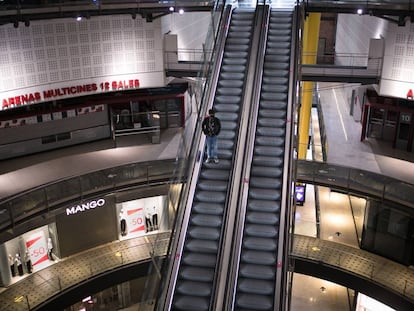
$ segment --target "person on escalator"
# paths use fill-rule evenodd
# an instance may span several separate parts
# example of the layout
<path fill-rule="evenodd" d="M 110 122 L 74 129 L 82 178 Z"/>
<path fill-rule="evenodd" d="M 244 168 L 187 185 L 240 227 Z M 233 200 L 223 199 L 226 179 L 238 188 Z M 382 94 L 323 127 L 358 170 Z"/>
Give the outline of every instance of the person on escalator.
<path fill-rule="evenodd" d="M 221 128 L 221 123 L 219 119 L 215 115 L 215 109 L 210 109 L 207 116 L 204 119 L 202 123 L 202 132 L 206 135 L 207 153 L 207 158 L 205 163 L 219 163 L 218 156 L 218 149 L 217 145 L 218 141 L 218 136 L 220 132 Z"/>

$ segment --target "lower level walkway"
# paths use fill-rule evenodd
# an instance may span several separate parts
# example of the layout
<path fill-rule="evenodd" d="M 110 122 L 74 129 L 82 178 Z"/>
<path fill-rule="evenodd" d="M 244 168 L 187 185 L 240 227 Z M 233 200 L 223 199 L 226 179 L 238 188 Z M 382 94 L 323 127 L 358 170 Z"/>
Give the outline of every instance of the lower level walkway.
<path fill-rule="evenodd" d="M 170 235 L 169 231 L 164 233 L 148 235 L 144 237 L 118 241 L 92 249 L 86 251 L 58 262 L 46 268 L 31 274 L 11 286 L 0 294 L 0 311 L 27 311 L 53 296 L 75 285 L 102 273 L 131 263 L 137 262 L 151 258 L 151 253 L 155 246 L 157 254 L 165 255 L 167 250 Z M 90 295 L 85 292 L 85 296 Z"/>

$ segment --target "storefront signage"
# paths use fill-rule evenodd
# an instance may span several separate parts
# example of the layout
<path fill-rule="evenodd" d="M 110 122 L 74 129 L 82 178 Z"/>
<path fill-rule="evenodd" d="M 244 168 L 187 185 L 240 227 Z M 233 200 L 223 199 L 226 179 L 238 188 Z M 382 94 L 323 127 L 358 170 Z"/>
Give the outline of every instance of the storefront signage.
<path fill-rule="evenodd" d="M 140 87 L 140 83 L 139 79 L 128 79 L 130 80 L 103 81 L 99 83 L 95 83 L 80 85 L 69 86 L 24 94 L 2 99 L 2 109 L 12 108 L 24 105 L 32 104 L 43 101 L 55 100 L 62 97 L 73 96 L 77 96 L 89 94 L 96 92 L 116 91 L 130 89 L 135 89 Z"/>
<path fill-rule="evenodd" d="M 66 214 L 69 215 L 78 214 L 76 213 L 82 212 L 104 206 L 105 204 L 105 199 L 101 198 L 100 199 L 87 202 L 79 205 L 73 206 L 69 208 L 66 208 Z"/>

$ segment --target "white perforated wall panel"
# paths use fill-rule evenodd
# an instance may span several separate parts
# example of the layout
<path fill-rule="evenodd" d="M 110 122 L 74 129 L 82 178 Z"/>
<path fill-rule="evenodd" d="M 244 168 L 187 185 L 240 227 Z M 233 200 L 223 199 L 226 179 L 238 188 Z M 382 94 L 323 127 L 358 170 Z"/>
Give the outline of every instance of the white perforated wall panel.
<path fill-rule="evenodd" d="M 414 90 L 414 25 L 407 21 L 406 26 L 404 27 L 400 27 L 395 24 L 390 24 L 388 32 L 386 36 L 386 41 L 384 57 L 384 61 L 380 85 L 380 95 L 387 96 L 405 98 L 410 89 Z"/>
<path fill-rule="evenodd" d="M 14 105 L 32 103 L 46 100 L 76 96 L 128 87 L 136 87 L 139 80 L 139 87 L 158 87 L 164 85 L 164 76 L 161 25 L 160 18 L 150 23 L 139 17 L 132 19 L 130 15 L 113 15 L 109 16 L 94 17 L 80 21 L 72 19 L 58 19 L 43 21 L 32 21 L 29 27 L 14 28 L 11 23 L 0 27 L 0 94 L 3 106 L 11 101 Z M 84 90 L 66 89 L 64 88 L 91 85 Z M 45 98 L 45 92 L 52 91 L 57 94 L 52 98 Z"/>

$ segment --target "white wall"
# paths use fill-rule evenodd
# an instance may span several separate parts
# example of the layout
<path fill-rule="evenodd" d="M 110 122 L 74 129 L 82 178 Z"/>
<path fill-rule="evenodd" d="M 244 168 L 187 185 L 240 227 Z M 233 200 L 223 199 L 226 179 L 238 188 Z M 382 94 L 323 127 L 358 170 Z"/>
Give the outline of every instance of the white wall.
<path fill-rule="evenodd" d="M 361 54 L 366 56 L 364 57 L 340 57 L 336 60 L 338 65 L 365 66 L 367 65 L 367 57 L 369 50 L 370 39 L 373 38 L 378 39 L 385 36 L 387 29 L 388 22 L 386 20 L 367 15 L 347 14 L 339 14 L 338 19 L 336 35 L 335 52 L 338 54 Z"/>
<path fill-rule="evenodd" d="M 405 27 L 400 27 L 395 24 L 390 24 L 389 30 L 386 37 L 386 42 L 384 56 L 384 62 L 380 85 L 380 94 L 384 96 L 389 96 L 393 97 L 406 98 L 407 93 L 411 88 L 414 92 L 414 25 L 407 21 Z"/>
<path fill-rule="evenodd" d="M 177 35 L 178 43 L 178 49 L 181 50 L 185 49 L 188 50 L 197 50 L 201 51 L 204 43 L 205 43 L 212 16 L 210 12 L 187 12 L 183 14 L 174 13 L 164 17 L 162 17 L 161 24 L 161 30 L 163 34 L 168 33 Z M 179 60 L 193 60 L 194 53 L 179 53 Z"/>

